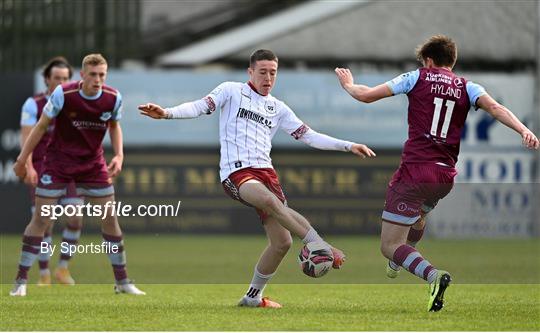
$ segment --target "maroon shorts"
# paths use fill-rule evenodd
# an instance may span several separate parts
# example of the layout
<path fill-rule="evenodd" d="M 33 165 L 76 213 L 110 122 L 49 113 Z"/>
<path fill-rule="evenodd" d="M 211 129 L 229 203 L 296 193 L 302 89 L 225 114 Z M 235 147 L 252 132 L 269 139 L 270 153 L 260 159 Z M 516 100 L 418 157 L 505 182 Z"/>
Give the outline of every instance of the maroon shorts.
<path fill-rule="evenodd" d="M 66 189 L 66 194 L 59 199 L 59 204 L 83 204 L 84 200 L 82 196 L 77 195 L 76 187 L 74 182 L 70 182 Z M 43 167 L 43 161 L 33 161 L 33 166 L 36 171 L 38 175 L 41 175 Z M 35 203 L 36 187 L 29 186 L 29 190 L 31 199 L 32 207 L 34 207 Z"/>
<path fill-rule="evenodd" d="M 417 222 L 422 213 L 428 213 L 437 205 L 438 201 L 446 196 L 451 190 L 453 186 L 454 178 L 457 174 L 456 168 L 432 164 L 402 164 L 394 174 L 388 186 L 387 190 L 385 206 L 382 216 L 383 220 L 394 223 L 404 225 L 411 225 Z"/>
<path fill-rule="evenodd" d="M 67 194 L 70 183 L 74 183 L 76 188 L 76 194 L 91 197 L 104 197 L 114 194 L 114 190 L 111 179 L 108 174 L 107 166 L 104 158 L 102 158 L 82 163 L 74 163 L 71 161 L 66 161 L 56 160 L 47 156 L 44 162 L 43 169 L 39 176 L 38 185 L 35 192 L 37 196 L 52 198 L 59 198 Z"/>
<path fill-rule="evenodd" d="M 239 194 L 239 190 L 241 185 L 250 180 L 254 180 L 258 181 L 264 185 L 282 202 L 287 206 L 287 202 L 277 175 L 274 169 L 270 168 L 246 168 L 237 171 L 229 175 L 229 177 L 222 182 L 223 187 L 226 193 L 232 198 L 241 202 L 250 207 L 254 207 L 242 199 Z M 268 217 L 268 213 L 263 210 L 257 208 L 255 209 L 263 222 Z"/>

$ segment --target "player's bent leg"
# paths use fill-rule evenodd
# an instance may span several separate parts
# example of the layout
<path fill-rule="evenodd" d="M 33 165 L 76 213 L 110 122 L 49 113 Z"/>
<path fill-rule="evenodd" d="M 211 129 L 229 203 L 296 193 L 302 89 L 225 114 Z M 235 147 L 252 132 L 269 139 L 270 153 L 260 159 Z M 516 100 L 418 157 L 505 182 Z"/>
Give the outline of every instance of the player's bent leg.
<path fill-rule="evenodd" d="M 283 202 L 263 184 L 257 181 L 248 181 L 240 186 L 239 191 L 240 197 L 245 201 L 256 208 L 265 212 L 270 216 L 276 219 L 279 223 L 293 234 L 303 239 L 308 232 L 310 227 L 309 225 L 299 224 L 291 215 Z"/>
<path fill-rule="evenodd" d="M 283 227 L 274 218 L 268 217 L 264 220 L 264 226 L 269 243 L 263 252 L 255 268 L 251 283 L 246 293 L 238 303 L 239 306 L 281 308 L 281 305 L 266 298 L 262 297 L 265 286 L 275 273 L 285 255 L 286 255 L 292 244 L 292 238 L 290 232 Z"/>
<path fill-rule="evenodd" d="M 44 205 L 49 205 L 49 207 L 56 204 L 58 200 L 57 198 L 50 198 L 36 197 L 36 208 L 30 222 L 27 226 L 23 235 L 21 255 L 19 262 L 18 270 L 14 286 L 10 293 L 11 296 L 26 296 L 27 291 L 28 271 L 37 259 L 42 247 L 43 238 L 46 231 L 51 226 L 51 216 L 42 215 Z"/>
<path fill-rule="evenodd" d="M 439 311 L 443 306 L 443 298 L 445 290 L 449 286 L 451 279 L 448 272 L 438 270 L 427 260 L 412 246 L 405 244 L 405 238 L 407 234 L 407 230 L 408 226 L 403 226 L 383 221 L 382 230 L 382 244 L 381 249 L 384 255 L 388 257 L 392 250 L 394 251 L 391 260 L 416 276 L 425 280 L 429 283 L 429 290 L 428 311 Z M 401 240 L 401 245 L 398 244 Z"/>
<path fill-rule="evenodd" d="M 112 266 L 115 279 L 115 285 L 114 289 L 115 293 L 123 293 L 137 295 L 145 295 L 146 293 L 138 289 L 128 277 L 126 267 L 127 262 L 124 247 L 122 232 L 116 216 L 112 212 L 111 203 L 114 202 L 114 195 L 110 195 L 102 197 L 93 197 L 91 192 L 86 192 L 85 194 L 93 205 L 100 205 L 104 210 L 109 207 L 105 213 L 102 222 L 102 234 L 104 243 L 108 243 L 108 248 L 114 248 L 118 250 L 107 253 Z"/>

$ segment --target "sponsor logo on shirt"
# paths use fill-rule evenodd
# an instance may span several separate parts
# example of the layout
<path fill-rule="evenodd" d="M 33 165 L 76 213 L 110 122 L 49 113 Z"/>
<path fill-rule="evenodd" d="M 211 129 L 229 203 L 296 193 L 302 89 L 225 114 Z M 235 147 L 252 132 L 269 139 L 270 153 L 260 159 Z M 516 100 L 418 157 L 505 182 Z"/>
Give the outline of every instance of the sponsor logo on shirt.
<path fill-rule="evenodd" d="M 267 119 L 264 117 L 250 110 L 245 109 L 243 108 L 239 108 L 237 115 L 238 118 L 244 118 L 258 123 L 271 129 L 273 125 L 272 126 L 272 121 Z"/>
<path fill-rule="evenodd" d="M 85 121 L 79 120 L 73 120 L 72 123 L 73 126 L 78 129 L 102 130 L 106 130 L 107 128 L 107 124 L 102 122 Z"/>

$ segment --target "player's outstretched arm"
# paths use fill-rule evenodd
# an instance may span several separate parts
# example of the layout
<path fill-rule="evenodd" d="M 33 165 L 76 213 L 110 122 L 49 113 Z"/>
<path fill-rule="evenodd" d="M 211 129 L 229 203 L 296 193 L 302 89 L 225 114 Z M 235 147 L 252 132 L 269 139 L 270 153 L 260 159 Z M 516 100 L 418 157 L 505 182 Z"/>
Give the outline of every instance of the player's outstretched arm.
<path fill-rule="evenodd" d="M 530 149 L 538 149 L 540 145 L 538 138 L 507 108 L 496 101 L 488 94 L 484 94 L 478 98 L 476 105 L 483 109 L 504 125 L 514 130 L 521 135 L 523 145 Z"/>
<path fill-rule="evenodd" d="M 365 145 L 342 140 L 317 132 L 309 128 L 305 133 L 298 138 L 298 140 L 303 142 L 314 148 L 322 150 L 333 150 L 338 151 L 351 152 L 356 155 L 363 158 L 368 157 L 375 157 L 376 155 L 370 148 Z"/>
<path fill-rule="evenodd" d="M 343 89 L 347 91 L 352 97 L 362 102 L 369 103 L 374 102 L 383 98 L 393 96 L 392 92 L 386 84 L 382 84 L 375 87 L 371 87 L 364 85 L 355 85 L 354 82 L 353 76 L 350 70 L 346 68 L 335 68 L 335 72 L 338 79 Z"/>
<path fill-rule="evenodd" d="M 210 115 L 215 109 L 215 105 L 213 99 L 208 96 L 203 99 L 198 100 L 181 104 L 177 106 L 169 108 L 163 108 L 157 104 L 149 103 L 141 105 L 138 108 L 141 114 L 156 119 L 187 119 L 196 118 L 204 114 Z"/>
<path fill-rule="evenodd" d="M 49 126 L 51 119 L 44 112 L 39 120 L 30 133 L 24 144 L 21 151 L 14 164 L 13 169 L 18 178 L 24 179 L 26 175 L 26 163 L 30 155 L 46 132 Z"/>

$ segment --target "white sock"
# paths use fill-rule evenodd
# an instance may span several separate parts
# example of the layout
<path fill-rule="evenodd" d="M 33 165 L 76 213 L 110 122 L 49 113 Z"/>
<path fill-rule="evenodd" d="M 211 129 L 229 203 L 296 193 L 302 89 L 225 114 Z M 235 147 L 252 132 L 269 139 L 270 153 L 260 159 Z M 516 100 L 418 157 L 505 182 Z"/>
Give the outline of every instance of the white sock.
<path fill-rule="evenodd" d="M 265 274 L 260 273 L 256 266 L 254 273 L 251 283 L 244 297 L 250 300 L 256 301 L 258 304 L 262 298 L 263 291 L 267 283 L 272 277 L 275 273 L 265 275 Z"/>
<path fill-rule="evenodd" d="M 310 242 L 319 241 L 323 241 L 323 240 L 319 235 L 316 230 L 312 227 L 310 227 L 310 229 L 302 240 L 303 243 L 306 244 Z"/>

